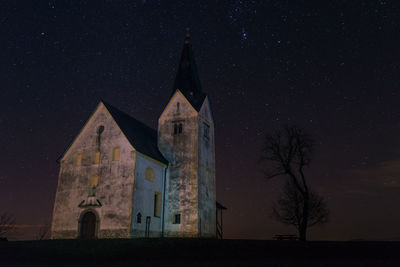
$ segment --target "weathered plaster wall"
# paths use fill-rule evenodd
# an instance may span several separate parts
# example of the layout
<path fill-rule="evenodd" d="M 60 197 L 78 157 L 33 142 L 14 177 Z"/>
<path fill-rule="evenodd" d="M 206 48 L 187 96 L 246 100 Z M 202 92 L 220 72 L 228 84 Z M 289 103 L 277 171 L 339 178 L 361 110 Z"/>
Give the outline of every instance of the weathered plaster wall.
<path fill-rule="evenodd" d="M 133 199 L 133 210 L 131 236 L 134 237 L 144 237 L 146 228 L 146 217 L 151 216 L 149 231 L 150 237 L 157 237 L 161 236 L 162 218 L 162 212 L 160 217 L 155 217 L 154 212 L 155 192 L 159 192 L 162 193 L 163 189 L 163 184 L 165 169 L 161 164 L 154 160 L 150 159 L 142 154 L 136 152 L 136 158 L 135 177 Z M 154 180 L 152 181 L 145 179 L 145 172 L 148 167 L 152 168 L 154 172 Z M 137 223 L 137 215 L 139 211 L 142 216 L 141 223 Z M 161 196 L 161 204 L 162 202 L 162 194 Z"/>
<path fill-rule="evenodd" d="M 210 128 L 211 142 L 206 146 L 201 137 L 203 122 L 198 113 L 190 104 L 178 90 L 171 99 L 165 110 L 159 120 L 159 146 L 160 150 L 170 163 L 167 171 L 166 188 L 165 236 L 215 236 L 215 226 L 209 224 L 215 224 L 215 185 L 215 180 L 214 147 L 213 124 Z M 210 172 L 210 188 L 209 197 L 206 198 L 205 176 L 207 168 Z M 178 134 L 174 134 L 174 123 L 182 123 L 183 127 L 182 133 Z M 173 218 L 176 213 L 181 213 L 181 224 L 173 224 Z M 206 167 L 206 161 L 209 167 Z"/>
<path fill-rule="evenodd" d="M 95 210 L 99 217 L 99 222 L 96 236 L 100 238 L 117 237 L 130 237 L 133 182 L 133 175 L 134 161 L 131 153 L 133 149 L 104 106 L 100 103 L 97 109 L 61 160 L 59 178 L 54 207 L 51 231 L 52 238 L 77 238 L 79 234 L 79 219 L 82 213 L 89 208 Z M 98 183 L 95 198 L 101 202 L 102 207 L 81 207 L 77 206 L 83 201 L 88 201 L 89 183 L 89 177 L 93 174 L 98 174 Z M 113 148 L 120 147 L 120 161 L 112 161 Z M 99 164 L 94 164 L 94 154 L 98 149 L 100 153 L 100 160 Z M 96 130 L 100 125 L 104 125 L 104 130 L 101 134 L 99 143 Z M 76 165 L 76 157 L 78 153 L 82 153 L 81 167 Z"/>
<path fill-rule="evenodd" d="M 198 119 L 199 129 L 198 133 L 199 153 L 199 198 L 200 236 L 209 237 L 216 237 L 216 203 L 215 170 L 215 149 L 214 128 L 213 119 L 211 113 L 211 109 L 207 98 L 200 110 Z M 208 136 L 205 134 L 206 128 L 205 124 L 208 125 Z"/>

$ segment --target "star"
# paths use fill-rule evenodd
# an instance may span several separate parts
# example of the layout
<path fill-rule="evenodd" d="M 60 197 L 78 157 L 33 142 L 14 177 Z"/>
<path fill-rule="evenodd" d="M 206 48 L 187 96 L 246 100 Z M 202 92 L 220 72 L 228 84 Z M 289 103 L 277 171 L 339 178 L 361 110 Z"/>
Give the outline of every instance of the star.
<path fill-rule="evenodd" d="M 245 27 L 242 27 L 242 40 L 247 40 L 247 33 Z"/>

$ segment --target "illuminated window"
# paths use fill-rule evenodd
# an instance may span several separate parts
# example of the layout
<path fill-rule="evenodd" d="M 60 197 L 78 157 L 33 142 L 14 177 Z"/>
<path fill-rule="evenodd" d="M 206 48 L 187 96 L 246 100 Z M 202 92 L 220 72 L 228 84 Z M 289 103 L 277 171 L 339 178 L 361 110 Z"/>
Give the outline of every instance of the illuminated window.
<path fill-rule="evenodd" d="M 100 160 L 100 151 L 96 151 L 94 154 L 93 164 L 94 163 L 95 164 L 99 164 Z"/>
<path fill-rule="evenodd" d="M 173 220 L 173 224 L 180 224 L 181 218 L 181 214 L 179 213 L 175 213 L 177 214 L 174 214 Z"/>
<path fill-rule="evenodd" d="M 92 187 L 97 187 L 98 183 L 98 175 L 96 174 L 92 174 L 89 179 L 89 187 L 94 188 Z"/>
<path fill-rule="evenodd" d="M 89 188 L 88 195 L 89 197 L 97 195 L 96 194 L 96 189 L 98 182 L 98 176 L 96 174 L 92 174 L 89 178 Z"/>
<path fill-rule="evenodd" d="M 154 216 L 157 217 L 161 217 L 161 193 L 159 192 L 155 192 L 154 197 Z"/>
<path fill-rule="evenodd" d="M 82 153 L 78 153 L 76 156 L 76 164 L 77 166 L 81 166 L 82 162 Z"/>
<path fill-rule="evenodd" d="M 119 161 L 120 157 L 120 147 L 115 147 L 113 150 L 113 155 L 112 160 L 115 161 Z"/>
<path fill-rule="evenodd" d="M 137 224 L 138 222 L 140 225 L 141 221 L 141 218 L 142 216 L 140 212 L 139 212 L 136 217 Z"/>
<path fill-rule="evenodd" d="M 154 171 L 151 167 L 147 167 L 145 171 L 145 179 L 150 181 L 154 181 L 155 175 L 154 176 Z"/>

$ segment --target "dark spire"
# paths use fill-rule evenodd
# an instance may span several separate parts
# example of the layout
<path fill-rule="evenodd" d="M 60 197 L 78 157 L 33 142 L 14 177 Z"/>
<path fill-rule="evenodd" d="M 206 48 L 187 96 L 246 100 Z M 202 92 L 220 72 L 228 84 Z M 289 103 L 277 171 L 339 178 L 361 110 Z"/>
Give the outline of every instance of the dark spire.
<path fill-rule="evenodd" d="M 201 86 L 193 53 L 192 46 L 190 40 L 190 34 L 188 27 L 187 30 L 183 48 L 179 65 L 172 92 L 173 95 L 178 88 L 196 109 L 200 108 L 203 101 L 206 95 L 202 92 Z"/>
<path fill-rule="evenodd" d="M 186 31 L 185 44 L 189 44 L 190 42 L 190 28 L 186 28 Z"/>

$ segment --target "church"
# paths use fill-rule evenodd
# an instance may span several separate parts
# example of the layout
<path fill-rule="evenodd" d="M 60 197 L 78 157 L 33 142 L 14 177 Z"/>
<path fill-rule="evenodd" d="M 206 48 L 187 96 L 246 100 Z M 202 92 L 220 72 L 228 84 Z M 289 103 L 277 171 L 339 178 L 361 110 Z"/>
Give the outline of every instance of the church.
<path fill-rule="evenodd" d="M 100 101 L 90 117 L 64 153 L 58 160 L 60 167 L 51 226 L 51 239 L 98 238 L 173 237 L 217 237 L 217 208 L 222 206 L 216 200 L 215 153 L 214 121 L 208 96 L 202 90 L 196 66 L 189 34 L 187 34 L 185 40 L 175 80 L 169 101 L 158 120 L 158 129 L 153 129 L 110 104 L 104 101 Z"/>

